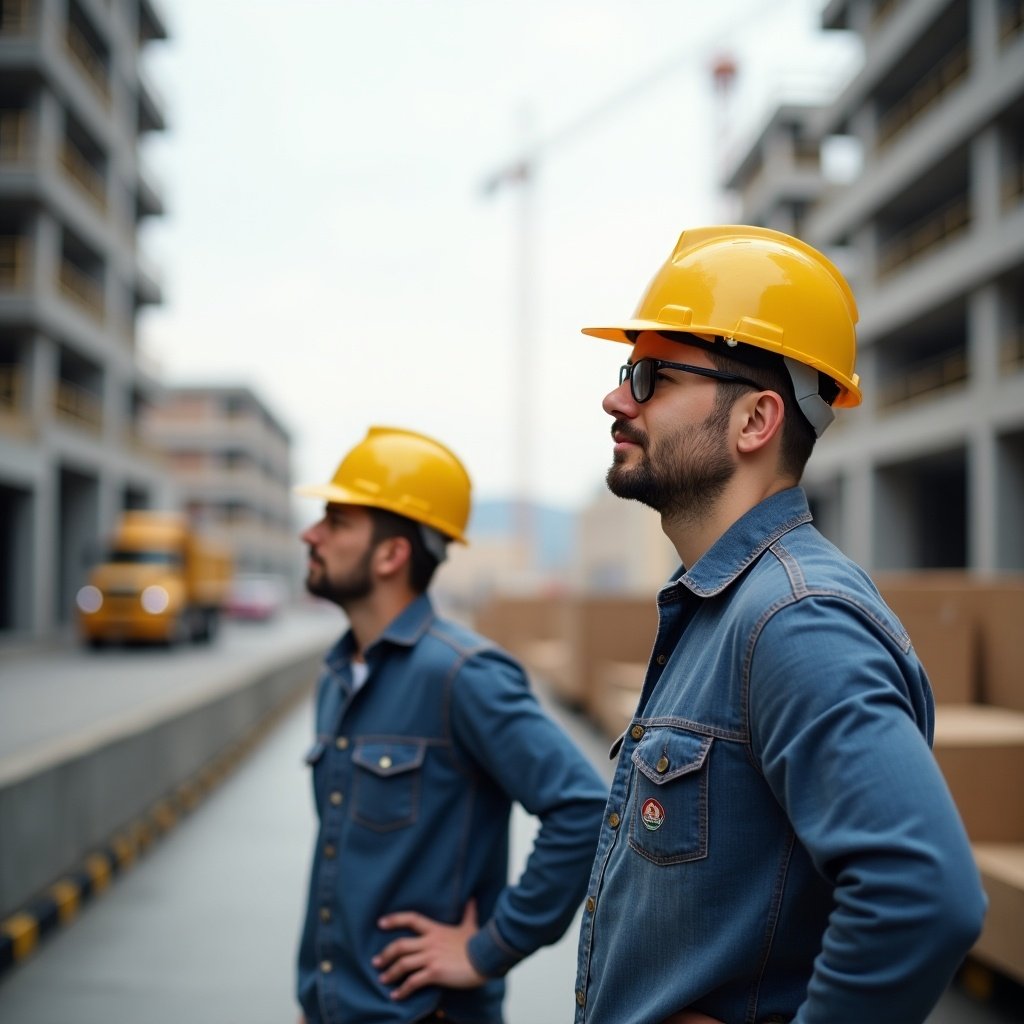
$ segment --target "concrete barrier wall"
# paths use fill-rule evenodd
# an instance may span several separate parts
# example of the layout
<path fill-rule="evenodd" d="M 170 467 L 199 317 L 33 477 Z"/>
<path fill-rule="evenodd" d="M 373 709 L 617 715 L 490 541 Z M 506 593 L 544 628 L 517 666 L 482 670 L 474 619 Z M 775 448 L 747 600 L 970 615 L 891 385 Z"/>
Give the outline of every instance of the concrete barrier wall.
<path fill-rule="evenodd" d="M 53 757 L 47 765 L 27 765 L 20 774 L 0 780 L 0 919 L 12 912 L 79 862 L 115 833 L 202 769 L 233 744 L 240 743 L 268 717 L 312 686 L 322 659 L 322 649 L 303 654 L 294 653 L 265 667 L 224 680 L 170 712 L 144 713 L 118 725 L 117 734 L 94 737 L 94 742 L 70 745 L 65 757 Z"/>

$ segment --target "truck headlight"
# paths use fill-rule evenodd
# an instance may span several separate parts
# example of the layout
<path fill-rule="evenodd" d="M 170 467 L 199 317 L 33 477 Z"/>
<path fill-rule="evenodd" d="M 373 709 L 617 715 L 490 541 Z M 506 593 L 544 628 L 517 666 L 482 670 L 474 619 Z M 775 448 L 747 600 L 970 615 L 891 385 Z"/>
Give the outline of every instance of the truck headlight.
<path fill-rule="evenodd" d="M 76 596 L 76 604 L 80 611 L 87 614 L 93 614 L 99 611 L 103 603 L 103 596 L 101 591 L 96 587 L 92 585 L 86 585 L 79 590 Z"/>
<path fill-rule="evenodd" d="M 167 591 L 161 586 L 152 585 L 145 588 L 140 597 L 142 607 L 147 613 L 157 615 L 166 611 L 170 603 L 170 597 Z"/>

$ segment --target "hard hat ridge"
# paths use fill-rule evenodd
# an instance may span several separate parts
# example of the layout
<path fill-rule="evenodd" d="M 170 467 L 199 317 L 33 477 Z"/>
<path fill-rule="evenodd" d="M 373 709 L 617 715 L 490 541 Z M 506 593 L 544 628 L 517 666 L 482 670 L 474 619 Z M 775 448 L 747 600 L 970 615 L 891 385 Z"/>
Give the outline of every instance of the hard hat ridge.
<path fill-rule="evenodd" d="M 792 376 L 794 364 L 814 369 L 834 381 L 838 390 L 833 403 L 813 401 L 807 374 L 793 381 L 798 394 L 807 397 L 800 407 L 818 435 L 827 425 L 821 406 L 853 407 L 861 402 L 859 378 L 854 370 L 858 313 L 853 293 L 842 274 L 828 258 L 800 239 L 772 229 L 743 225 L 699 227 L 683 231 L 673 251 L 649 284 L 631 319 L 608 326 L 585 327 L 582 333 L 630 344 L 641 331 L 674 332 L 721 338 L 729 345 L 740 342 L 784 357 Z"/>
<path fill-rule="evenodd" d="M 295 494 L 321 498 L 329 502 L 378 508 L 406 517 L 452 540 L 466 543 L 465 532 L 471 506 L 471 481 L 463 464 L 446 446 L 426 435 L 401 428 L 375 425 L 370 427 L 364 439 L 343 458 L 329 484 L 295 487 Z"/>

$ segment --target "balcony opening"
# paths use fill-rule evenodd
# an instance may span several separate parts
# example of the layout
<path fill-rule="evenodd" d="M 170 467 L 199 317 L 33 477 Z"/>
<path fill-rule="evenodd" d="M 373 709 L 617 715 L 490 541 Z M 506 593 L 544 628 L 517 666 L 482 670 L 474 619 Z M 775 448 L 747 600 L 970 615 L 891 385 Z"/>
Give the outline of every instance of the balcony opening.
<path fill-rule="evenodd" d="M 1001 184 L 1001 201 L 1004 210 L 1008 212 L 1018 207 L 1024 200 L 1024 100 L 1019 99 L 1005 113 L 1000 119 L 998 126 L 999 138 Z"/>
<path fill-rule="evenodd" d="M 58 362 L 58 377 L 54 399 L 56 415 L 69 427 L 97 432 L 102 428 L 103 417 L 102 395 L 103 387 L 103 371 L 99 366 L 65 347 L 61 347 Z"/>
<path fill-rule="evenodd" d="M 96 319 L 102 320 L 105 312 L 105 301 L 104 290 L 105 268 L 101 257 L 69 231 L 65 230 L 62 243 L 62 253 L 60 275 L 60 289 L 63 296 Z"/>
<path fill-rule="evenodd" d="M 25 366 L 25 355 L 28 350 L 26 340 L 7 330 L 1 330 L 0 335 L 0 415 L 19 416 L 27 410 L 27 374 Z"/>
<path fill-rule="evenodd" d="M 957 448 L 881 468 L 877 471 L 873 525 L 874 566 L 881 570 L 907 570 L 965 568 L 967 563 L 967 465 L 965 449 Z"/>
<path fill-rule="evenodd" d="M 82 6 L 75 0 L 68 0 L 68 16 L 65 33 L 65 43 L 72 60 L 103 104 L 108 105 L 110 101 L 110 49 L 97 31 Z"/>
<path fill-rule="evenodd" d="M 878 401 L 879 411 L 887 411 L 917 401 L 934 399 L 941 393 L 963 388 L 968 378 L 966 309 L 962 300 L 931 312 L 899 332 L 883 340 L 878 346 L 880 387 Z"/>
<path fill-rule="evenodd" d="M 1024 570 L 1024 533 L 1021 529 L 1021 524 L 1024 520 L 1024 429 L 997 439 L 996 460 L 996 489 L 995 502 L 998 518 L 997 522 L 996 559 L 998 567 L 1005 570 Z"/>
<path fill-rule="evenodd" d="M 1000 368 L 1005 373 L 1016 373 L 1024 371 L 1024 269 L 1018 269 L 999 282 L 1000 358 Z"/>
<path fill-rule="evenodd" d="M 878 130 L 876 144 L 878 148 L 884 148 L 931 110 L 950 93 L 964 83 L 970 71 L 969 24 L 969 4 L 951 4 L 923 34 L 918 42 L 899 62 L 878 90 Z"/>
<path fill-rule="evenodd" d="M 107 159 L 105 154 L 76 119 L 69 114 L 66 119 L 65 136 L 61 151 L 61 166 L 71 181 L 96 205 L 101 209 L 105 209 L 107 202 L 106 190 L 107 168 Z"/>
<path fill-rule="evenodd" d="M 31 628 L 31 612 L 36 585 L 31 565 L 36 517 L 33 513 L 35 498 L 29 490 L 0 484 L 0 632 L 26 631 Z"/>

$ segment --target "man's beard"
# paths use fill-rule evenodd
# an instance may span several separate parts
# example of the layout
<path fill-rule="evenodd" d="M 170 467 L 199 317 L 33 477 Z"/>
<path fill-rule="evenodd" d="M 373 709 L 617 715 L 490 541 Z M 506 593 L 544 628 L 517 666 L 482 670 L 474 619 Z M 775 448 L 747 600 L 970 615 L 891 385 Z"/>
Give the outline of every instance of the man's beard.
<path fill-rule="evenodd" d="M 613 431 L 641 448 L 636 465 L 628 466 L 617 459 L 609 469 L 606 478 L 609 489 L 618 497 L 639 501 L 660 513 L 664 519 L 699 519 L 711 510 L 735 472 L 725 438 L 730 412 L 727 406 L 720 410 L 714 408 L 702 424 L 684 426 L 654 445 L 648 435 L 624 421 L 618 419 L 613 425 Z"/>
<path fill-rule="evenodd" d="M 307 590 L 312 595 L 326 599 L 342 607 L 367 597 L 373 592 L 373 581 L 370 569 L 372 551 L 367 551 L 354 569 L 345 577 L 331 579 L 327 574 L 323 564 L 311 551 L 309 559 L 317 561 L 321 571 L 315 575 L 312 567 L 309 571 L 305 582 Z"/>

